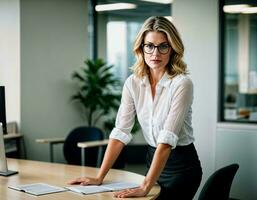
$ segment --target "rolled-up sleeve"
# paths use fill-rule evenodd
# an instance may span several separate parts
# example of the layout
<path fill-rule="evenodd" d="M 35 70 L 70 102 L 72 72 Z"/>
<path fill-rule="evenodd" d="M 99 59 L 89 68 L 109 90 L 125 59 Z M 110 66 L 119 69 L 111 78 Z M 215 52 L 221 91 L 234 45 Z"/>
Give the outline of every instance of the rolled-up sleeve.
<path fill-rule="evenodd" d="M 114 128 L 111 133 L 109 138 L 116 139 L 120 141 L 126 145 L 132 140 L 132 136 L 131 133 L 128 134 L 121 131 L 120 129 Z"/>
<path fill-rule="evenodd" d="M 161 130 L 160 133 L 160 135 L 159 135 L 157 143 L 169 144 L 172 148 L 173 150 L 176 146 L 178 141 L 178 136 L 174 133 L 167 130 Z"/>
<path fill-rule="evenodd" d="M 131 131 L 134 125 L 135 119 L 135 113 L 136 115 L 134 103 L 130 90 L 131 85 L 130 82 L 130 78 L 128 78 L 125 83 L 123 88 L 121 102 L 116 118 L 115 127 L 112 131 L 109 137 L 109 138 L 116 139 L 120 141 L 126 145 L 127 144 L 132 140 L 132 136 Z"/>
<path fill-rule="evenodd" d="M 172 91 L 174 94 L 172 98 L 168 116 L 164 123 L 163 130 L 160 131 L 157 141 L 157 143 L 164 143 L 168 144 L 172 146 L 172 148 L 175 148 L 179 139 L 179 134 L 184 123 L 186 115 L 188 113 L 192 103 L 193 97 L 193 85 L 191 80 L 189 79 L 183 79 L 177 86 L 174 91 Z"/>

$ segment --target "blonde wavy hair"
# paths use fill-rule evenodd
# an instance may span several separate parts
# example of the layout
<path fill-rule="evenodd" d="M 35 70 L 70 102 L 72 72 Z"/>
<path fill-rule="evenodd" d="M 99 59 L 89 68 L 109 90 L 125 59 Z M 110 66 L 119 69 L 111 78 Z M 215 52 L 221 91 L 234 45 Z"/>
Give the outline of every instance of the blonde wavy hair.
<path fill-rule="evenodd" d="M 135 40 L 134 45 L 133 51 L 135 55 L 136 59 L 135 64 L 131 68 L 134 73 L 137 77 L 141 78 L 149 73 L 149 68 L 146 64 L 144 60 L 144 53 L 142 49 L 142 45 L 145 37 L 148 32 L 152 32 L 154 31 L 161 32 L 165 34 L 172 49 L 172 53 L 170 56 L 169 62 L 167 66 L 167 72 L 170 78 L 172 78 L 179 74 L 188 74 L 186 63 L 182 60 L 184 53 L 184 46 L 182 42 L 181 38 L 177 30 L 173 24 L 167 19 L 164 17 L 154 16 L 147 19 L 142 26 Z"/>

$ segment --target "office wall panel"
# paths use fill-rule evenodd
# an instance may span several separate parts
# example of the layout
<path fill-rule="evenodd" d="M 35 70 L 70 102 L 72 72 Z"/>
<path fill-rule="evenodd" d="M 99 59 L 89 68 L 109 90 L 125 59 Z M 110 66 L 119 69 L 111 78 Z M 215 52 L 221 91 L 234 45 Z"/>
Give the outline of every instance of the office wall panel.
<path fill-rule="evenodd" d="M 70 98 L 74 91 L 74 85 L 71 79 L 72 72 L 84 65 L 83 61 L 89 56 L 88 48 L 87 15 L 87 1 L 83 0 L 77 0 L 73 1 L 67 0 L 22 0 L 21 3 L 21 97 L 21 129 L 25 136 L 28 158 L 39 160 L 49 160 L 48 151 L 48 145 L 36 144 L 35 139 L 39 138 L 54 137 L 65 137 L 71 129 L 84 123 L 79 108 L 70 102 Z M 56 150 L 55 161 L 63 161 L 62 151 L 61 147 Z"/>

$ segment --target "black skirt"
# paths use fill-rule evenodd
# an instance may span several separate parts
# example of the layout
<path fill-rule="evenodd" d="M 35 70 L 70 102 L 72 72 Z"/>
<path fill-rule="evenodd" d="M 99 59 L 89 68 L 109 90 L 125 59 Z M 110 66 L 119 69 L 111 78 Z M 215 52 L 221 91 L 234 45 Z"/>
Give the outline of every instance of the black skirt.
<path fill-rule="evenodd" d="M 193 143 L 185 146 L 178 146 L 174 149 L 172 149 L 171 153 L 163 170 L 158 180 L 158 183 L 161 187 L 161 191 L 160 195 L 157 199 L 167 199 L 192 200 L 200 184 L 202 176 L 202 171 L 200 162 L 195 148 Z M 149 170 L 156 148 L 148 146 L 148 150 L 146 160 L 147 158 L 147 167 Z"/>

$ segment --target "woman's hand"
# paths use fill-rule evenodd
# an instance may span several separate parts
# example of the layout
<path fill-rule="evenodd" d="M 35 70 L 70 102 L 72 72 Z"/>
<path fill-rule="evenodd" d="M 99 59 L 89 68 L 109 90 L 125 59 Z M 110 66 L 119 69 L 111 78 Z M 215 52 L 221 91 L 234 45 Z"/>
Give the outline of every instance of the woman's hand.
<path fill-rule="evenodd" d="M 128 189 L 119 191 L 114 193 L 114 197 L 119 198 L 134 197 L 143 197 L 145 196 L 149 193 L 149 189 L 146 189 L 142 187 L 137 187 L 139 188 Z"/>
<path fill-rule="evenodd" d="M 122 149 L 125 145 L 120 141 L 115 139 L 110 139 L 106 150 L 105 152 L 104 159 L 102 163 L 101 167 L 97 175 L 96 174 L 96 178 L 90 177 L 82 177 L 69 181 L 68 184 L 72 184 L 89 185 L 99 185 L 103 183 L 104 178 L 109 170 L 112 166 L 115 161 L 119 155 Z"/>
<path fill-rule="evenodd" d="M 81 178 L 77 178 L 74 180 L 69 181 L 68 184 L 75 185 L 73 184 L 88 185 L 100 185 L 102 182 L 102 180 L 98 178 L 86 177 L 79 177 Z"/>

